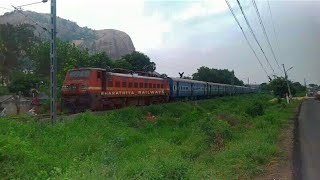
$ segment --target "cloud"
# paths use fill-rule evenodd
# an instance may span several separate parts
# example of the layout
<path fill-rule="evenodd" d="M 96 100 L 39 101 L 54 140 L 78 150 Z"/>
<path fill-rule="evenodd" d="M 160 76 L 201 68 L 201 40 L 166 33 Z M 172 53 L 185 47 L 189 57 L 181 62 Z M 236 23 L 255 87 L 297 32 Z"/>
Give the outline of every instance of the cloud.
<path fill-rule="evenodd" d="M 184 21 L 191 20 L 195 18 L 211 16 L 212 15 L 221 13 L 225 12 L 228 8 L 224 0 L 202 0 L 204 1 L 196 2 L 192 3 L 191 5 L 181 12 L 176 16 L 176 20 L 180 21 Z"/>

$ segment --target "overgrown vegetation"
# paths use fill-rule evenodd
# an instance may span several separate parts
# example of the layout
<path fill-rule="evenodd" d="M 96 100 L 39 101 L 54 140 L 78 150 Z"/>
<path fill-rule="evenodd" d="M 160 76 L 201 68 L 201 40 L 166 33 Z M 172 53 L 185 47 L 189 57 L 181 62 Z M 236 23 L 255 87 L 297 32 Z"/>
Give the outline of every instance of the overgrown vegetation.
<path fill-rule="evenodd" d="M 3 86 L 0 85 L 0 96 L 6 95 L 9 94 L 9 91 L 7 87 Z"/>
<path fill-rule="evenodd" d="M 290 94 L 288 92 L 288 88 L 286 80 L 284 77 L 275 77 L 274 79 L 267 84 L 268 83 L 262 83 L 261 86 L 261 90 L 264 91 L 272 91 L 275 97 L 282 98 L 286 96 L 286 94 Z M 290 86 L 292 96 L 305 96 L 306 92 L 306 87 L 302 85 L 298 82 L 295 82 L 288 80 L 289 88 Z"/>
<path fill-rule="evenodd" d="M 246 95 L 248 96 L 231 97 L 189 102 L 181 102 L 143 107 L 133 107 L 96 114 L 88 112 L 76 116 L 70 119 L 66 117 L 55 125 L 36 121 L 27 117 L 0 119 L 0 177 L 7 179 L 16 178 L 25 179 L 46 178 L 101 179 L 111 178 L 118 179 L 249 179 L 262 172 L 267 164 L 280 154 L 276 144 L 281 131 L 287 124 L 297 106 L 298 102 L 287 105 L 269 101 L 271 97 L 266 95 Z M 147 116 L 149 112 L 156 117 L 156 123 L 148 120 Z M 251 114 L 256 109 L 264 113 Z"/>

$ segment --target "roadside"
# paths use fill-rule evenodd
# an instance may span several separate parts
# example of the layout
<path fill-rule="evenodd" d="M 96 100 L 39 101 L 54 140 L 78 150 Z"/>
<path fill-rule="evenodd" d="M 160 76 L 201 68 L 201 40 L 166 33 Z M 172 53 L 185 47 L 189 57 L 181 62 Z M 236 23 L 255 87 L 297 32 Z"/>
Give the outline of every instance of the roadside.
<path fill-rule="evenodd" d="M 301 156 L 300 155 L 301 166 L 301 179 L 319 179 L 320 175 L 319 166 L 320 168 L 320 157 L 319 153 L 320 149 L 320 140 L 319 142 L 320 134 L 319 128 L 320 126 L 320 102 L 314 99 L 310 99 L 303 102 L 303 104 L 299 118 L 299 134 L 300 132 L 299 138 L 301 150 L 300 148 Z"/>
<path fill-rule="evenodd" d="M 298 121 L 302 102 L 296 110 L 295 115 L 288 123 L 287 127 L 283 130 L 280 136 L 280 140 L 278 144 L 279 153 L 280 155 L 276 158 L 271 161 L 267 166 L 266 171 L 263 175 L 257 177 L 256 180 L 283 180 L 300 179 L 300 160 L 299 162 L 300 156 L 299 130 Z"/>

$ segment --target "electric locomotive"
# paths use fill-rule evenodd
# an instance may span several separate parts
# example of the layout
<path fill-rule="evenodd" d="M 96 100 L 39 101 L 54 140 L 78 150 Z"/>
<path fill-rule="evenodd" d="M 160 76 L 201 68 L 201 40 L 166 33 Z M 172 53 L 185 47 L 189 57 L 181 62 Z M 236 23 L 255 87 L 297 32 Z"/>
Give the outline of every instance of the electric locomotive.
<path fill-rule="evenodd" d="M 118 108 L 131 105 L 133 106 L 154 104 L 168 102 L 169 98 L 169 86 L 167 78 L 155 77 L 152 73 L 138 72 L 134 73 L 134 72 L 122 69 L 115 69 L 111 72 L 105 70 L 107 69 L 95 68 L 80 68 L 70 70 L 66 75 L 62 89 L 62 98 L 64 107 L 74 112 L 84 111 L 84 110 L 89 109 L 94 111 Z"/>

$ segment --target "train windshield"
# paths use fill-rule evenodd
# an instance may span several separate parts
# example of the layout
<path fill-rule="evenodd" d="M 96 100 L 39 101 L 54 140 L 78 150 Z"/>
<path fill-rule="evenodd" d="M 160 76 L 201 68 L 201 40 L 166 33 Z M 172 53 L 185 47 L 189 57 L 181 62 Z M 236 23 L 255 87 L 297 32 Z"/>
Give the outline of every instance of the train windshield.
<path fill-rule="evenodd" d="M 90 75 L 91 71 L 89 70 L 73 70 L 69 72 L 69 75 L 70 79 L 75 79 L 84 78 L 88 78 Z"/>

